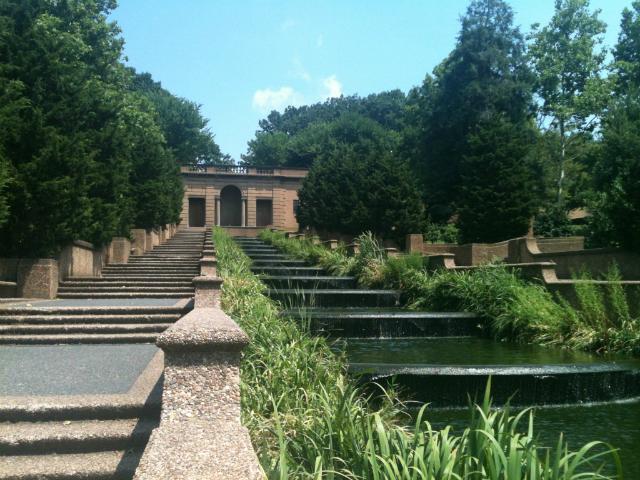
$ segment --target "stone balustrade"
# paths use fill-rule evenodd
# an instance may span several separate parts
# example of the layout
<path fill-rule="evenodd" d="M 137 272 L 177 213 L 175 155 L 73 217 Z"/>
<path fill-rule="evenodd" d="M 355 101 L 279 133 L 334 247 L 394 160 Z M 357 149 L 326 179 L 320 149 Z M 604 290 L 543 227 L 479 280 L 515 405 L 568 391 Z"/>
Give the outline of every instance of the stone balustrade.
<path fill-rule="evenodd" d="M 220 309 L 202 305 L 219 304 L 219 291 L 222 280 L 209 275 L 195 278 L 197 300 L 198 294 L 212 297 L 217 286 L 216 300 L 196 302 L 194 310 L 179 320 L 158 337 L 157 344 L 164 352 L 165 360 L 161 421 L 152 434 L 136 472 L 136 480 L 261 479 L 265 477 L 252 446 L 247 429 L 240 422 L 240 368 L 241 352 L 250 340 L 236 323 Z"/>

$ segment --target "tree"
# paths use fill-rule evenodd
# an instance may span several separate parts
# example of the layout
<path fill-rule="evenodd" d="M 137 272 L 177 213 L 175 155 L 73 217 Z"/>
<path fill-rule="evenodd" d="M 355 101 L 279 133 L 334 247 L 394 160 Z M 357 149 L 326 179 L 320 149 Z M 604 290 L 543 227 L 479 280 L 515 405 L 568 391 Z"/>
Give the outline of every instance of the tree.
<path fill-rule="evenodd" d="M 356 114 L 373 120 L 387 130 L 397 132 L 403 129 L 405 120 L 404 109 L 406 99 L 404 93 L 399 90 L 394 90 L 364 97 L 354 96 L 333 98 L 315 104 L 298 107 L 287 107 L 283 113 L 272 111 L 267 118 L 259 121 L 260 130 L 256 132 L 255 138 L 249 141 L 247 154 L 242 156 L 243 163 L 251 165 L 278 165 L 304 167 L 309 167 L 314 156 L 304 152 L 304 145 L 309 145 L 309 138 L 296 141 L 297 136 L 312 135 L 313 125 L 326 124 L 347 116 Z"/>
<path fill-rule="evenodd" d="M 609 94 L 607 83 L 601 76 L 604 66 L 606 51 L 597 47 L 602 44 L 606 25 L 598 19 L 599 11 L 589 12 L 589 0 L 556 0 L 554 14 L 549 24 L 541 29 L 538 24 L 532 25 L 530 52 L 531 66 L 536 76 L 536 93 L 539 99 L 540 124 L 558 136 L 557 149 L 554 153 L 557 165 L 556 184 L 556 200 L 560 204 L 563 200 L 567 163 L 579 159 L 580 149 L 574 149 L 574 143 L 583 142 L 597 126 L 599 118 Z"/>
<path fill-rule="evenodd" d="M 625 8 L 622 14 L 621 28 L 617 44 L 613 51 L 615 61 L 614 70 L 617 74 L 617 90 L 623 91 L 633 86 L 640 87 L 640 1 L 637 0 L 632 3 L 631 9 Z"/>
<path fill-rule="evenodd" d="M 524 41 L 518 29 L 513 26 L 513 12 L 507 4 L 500 0 L 474 0 L 462 20 L 461 30 L 454 51 L 435 69 L 433 85 L 429 77 L 423 86 L 426 93 L 425 103 L 428 107 L 424 117 L 423 157 L 413 162 L 424 183 L 425 198 L 431 217 L 437 222 L 445 222 L 456 212 L 456 203 L 461 187 L 461 165 L 470 148 L 468 136 L 475 131 L 478 124 L 497 115 L 517 126 L 528 122 L 531 106 L 531 80 L 524 56 Z"/>
<path fill-rule="evenodd" d="M 132 87 L 133 76 L 121 61 L 123 43 L 118 26 L 107 20 L 116 2 L 107 0 L 85 0 L 80 2 L 37 0 L 2 0 L 0 4 L 0 128 L 0 256 L 55 256 L 63 245 L 77 239 L 87 240 L 101 246 L 115 235 L 127 235 L 136 222 L 142 222 L 142 226 L 155 226 L 177 219 L 181 206 L 181 179 L 173 151 L 167 147 L 158 112 L 150 100 Z"/>
<path fill-rule="evenodd" d="M 640 251 L 638 240 L 640 234 L 640 95 L 636 94 L 617 100 L 610 108 L 603 125 L 601 154 L 595 170 L 596 187 L 600 193 L 599 204 L 601 211 L 609 221 L 611 227 L 610 238 L 614 243 L 635 251 Z"/>
<path fill-rule="evenodd" d="M 132 76 L 132 88 L 136 91 L 141 93 L 152 103 L 157 114 L 157 122 L 161 128 L 168 147 L 181 165 L 207 165 L 225 163 L 230 163 L 229 158 L 222 155 L 219 147 L 214 140 L 214 136 L 207 127 L 208 120 L 203 117 L 200 111 L 201 106 L 184 98 L 177 97 L 162 87 L 160 83 L 153 80 L 149 73 L 136 73 L 134 69 L 130 69 Z"/>
<path fill-rule="evenodd" d="M 480 122 L 473 133 L 468 136 L 468 148 L 461 164 L 461 181 L 460 196 L 458 200 L 460 240 L 465 243 L 476 242 L 495 242 L 525 235 L 529 228 L 531 219 L 537 209 L 539 193 L 531 187 L 537 185 L 527 158 L 530 151 L 530 146 L 535 140 L 535 132 L 531 125 L 515 124 L 500 115 L 494 117 Z"/>

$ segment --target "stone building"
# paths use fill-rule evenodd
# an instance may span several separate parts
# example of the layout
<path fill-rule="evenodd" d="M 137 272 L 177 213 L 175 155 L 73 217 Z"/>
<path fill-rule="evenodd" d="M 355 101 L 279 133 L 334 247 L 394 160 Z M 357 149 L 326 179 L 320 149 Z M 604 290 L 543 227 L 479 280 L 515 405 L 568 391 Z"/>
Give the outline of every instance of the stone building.
<path fill-rule="evenodd" d="M 267 227 L 272 227 L 287 231 L 298 231 L 298 225 L 295 215 L 298 199 L 298 191 L 308 170 L 303 168 L 235 166 L 216 166 L 198 167 L 181 167 L 185 190 L 180 224 L 185 227 L 199 227 L 214 225 L 238 229 L 236 234 L 241 234 L 239 229 L 249 232 Z"/>

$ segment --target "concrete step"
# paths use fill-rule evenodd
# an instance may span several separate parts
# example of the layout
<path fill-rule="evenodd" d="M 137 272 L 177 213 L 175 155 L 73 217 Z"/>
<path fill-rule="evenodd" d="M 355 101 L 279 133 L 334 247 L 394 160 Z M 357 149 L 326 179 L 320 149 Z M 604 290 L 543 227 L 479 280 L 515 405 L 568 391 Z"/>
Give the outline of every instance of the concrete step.
<path fill-rule="evenodd" d="M 162 281 L 170 281 L 174 280 L 179 281 L 191 281 L 196 275 L 191 273 L 185 274 L 164 274 L 160 273 L 154 274 L 143 274 L 132 272 L 131 273 L 115 274 L 105 274 L 104 276 L 94 280 L 95 281 L 117 281 L 121 279 L 123 280 L 132 281 L 134 280 L 139 281 L 155 280 Z"/>
<path fill-rule="evenodd" d="M 30 316 L 34 315 L 47 316 L 60 316 L 65 315 L 84 316 L 89 315 L 93 316 L 112 315 L 155 315 L 162 314 L 169 315 L 184 314 L 192 309 L 192 303 L 186 300 L 181 301 L 177 301 L 175 305 L 165 306 L 55 306 L 20 305 L 16 306 L 0 306 L 0 316 Z"/>
<path fill-rule="evenodd" d="M 99 284 L 95 286 L 85 284 L 80 286 L 60 286 L 57 293 L 80 292 L 94 292 L 98 293 L 115 292 L 152 292 L 160 293 L 164 292 L 171 293 L 193 293 L 194 289 L 193 285 L 183 286 L 133 286 L 109 285 Z"/>
<path fill-rule="evenodd" d="M 308 289 L 270 289 L 265 293 L 271 298 L 280 302 L 286 307 L 297 307 L 301 306 L 314 307 L 395 307 L 398 302 L 399 296 L 398 292 L 391 290 L 337 289 L 322 289 L 318 290 Z"/>
<path fill-rule="evenodd" d="M 169 272 L 190 271 L 198 269 L 195 265 L 188 265 L 168 266 L 164 264 L 152 265 L 147 266 L 143 265 L 131 264 L 121 264 L 117 265 L 109 266 L 103 268 L 103 272 L 115 272 L 120 271 L 125 272 L 133 270 L 149 270 L 160 271 L 165 270 Z"/>
<path fill-rule="evenodd" d="M 49 325 L 41 324 L 22 323 L 20 324 L 0 325 L 0 335 L 47 335 L 70 334 L 106 334 L 155 333 L 161 333 L 173 323 L 145 323 L 141 324 L 125 323 L 118 324 L 92 323 L 53 324 Z"/>
<path fill-rule="evenodd" d="M 318 276 L 326 275 L 326 273 L 322 268 L 318 267 L 301 266 L 297 267 L 275 266 L 252 266 L 251 270 L 255 273 L 266 275 L 273 277 L 282 276 L 309 276 L 320 275 Z"/>
<path fill-rule="evenodd" d="M 157 419 L 146 418 L 144 419 L 135 418 L 131 419 L 99 420 L 75 420 L 39 422 L 0 422 L 0 450 L 3 455 L 31 455 L 80 453 L 126 449 L 137 447 L 142 449 L 146 444 L 152 431 L 159 423 Z"/>
<path fill-rule="evenodd" d="M 73 454 L 29 455 L 22 455 L 2 457 L 0 464 L 0 480 L 70 480 L 74 479 L 91 480 L 130 480 L 133 476 L 142 454 L 141 450 L 126 451 L 110 451 Z"/>
<path fill-rule="evenodd" d="M 121 279 L 123 280 L 110 279 L 92 280 L 88 281 L 78 279 L 59 283 L 61 288 L 74 287 L 120 287 L 125 286 L 129 287 L 142 286 L 169 287 L 187 287 L 192 286 L 192 280 L 176 281 L 149 278 L 145 280 L 133 280 Z"/>
<path fill-rule="evenodd" d="M 262 253 L 258 254 L 248 255 L 252 260 L 294 260 L 291 256 L 279 253 Z"/>
<path fill-rule="evenodd" d="M 94 298 L 98 299 L 115 298 L 188 298 L 193 296 L 193 293 L 183 292 L 150 292 L 143 291 L 139 292 L 63 292 L 58 294 L 58 298 L 65 299 L 73 299 L 71 298 L 79 299 Z"/>
<path fill-rule="evenodd" d="M 302 260 L 282 259 L 258 259 L 256 260 L 252 260 L 252 265 L 255 267 L 266 267 L 281 266 L 296 267 L 309 266 L 306 262 Z"/>
<path fill-rule="evenodd" d="M 312 333 L 344 338 L 396 338 L 419 337 L 465 337 L 483 335 L 482 320 L 476 314 L 461 312 L 424 312 L 396 309 L 371 309 L 343 308 L 339 309 L 323 308 L 313 308 L 311 309 L 298 309 L 285 311 L 282 315 L 295 319 L 303 325 L 307 325 Z"/>
<path fill-rule="evenodd" d="M 322 276 L 318 275 L 314 276 L 275 276 L 261 275 L 260 279 L 271 288 L 306 289 L 354 289 L 357 285 L 356 277 Z"/>
<path fill-rule="evenodd" d="M 90 343 L 101 344 L 134 343 L 155 343 L 157 336 L 160 334 L 156 332 L 147 332 L 145 333 L 129 333 L 125 334 L 121 333 L 90 334 L 86 333 L 68 334 L 55 334 L 9 335 L 0 335 L 0 344 L 26 345 L 31 344 L 86 344 Z"/>
<path fill-rule="evenodd" d="M 113 315 L 105 314 L 99 315 L 95 314 L 79 315 L 42 315 L 38 314 L 24 315 L 0 315 L 0 325 L 63 325 L 80 324 L 84 325 L 93 324 L 106 324 L 111 325 L 118 324 L 170 324 L 176 322 L 181 316 L 180 312 L 176 314 L 129 314 Z"/>

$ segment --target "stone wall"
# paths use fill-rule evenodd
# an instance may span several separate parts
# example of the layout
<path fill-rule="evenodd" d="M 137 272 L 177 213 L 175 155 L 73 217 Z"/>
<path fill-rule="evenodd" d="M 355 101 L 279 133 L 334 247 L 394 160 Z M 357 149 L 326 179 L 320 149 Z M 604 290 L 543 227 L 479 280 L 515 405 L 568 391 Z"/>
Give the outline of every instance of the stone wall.
<path fill-rule="evenodd" d="M 525 237 L 511 240 L 509 244 L 509 254 L 507 259 L 508 263 L 552 262 L 556 264 L 556 271 L 559 279 L 569 279 L 578 272 L 584 271 L 594 278 L 604 278 L 613 264 L 618 265 L 623 280 L 640 280 L 640 254 L 610 248 L 567 251 L 561 251 L 542 252 L 538 243 L 535 239 Z"/>

